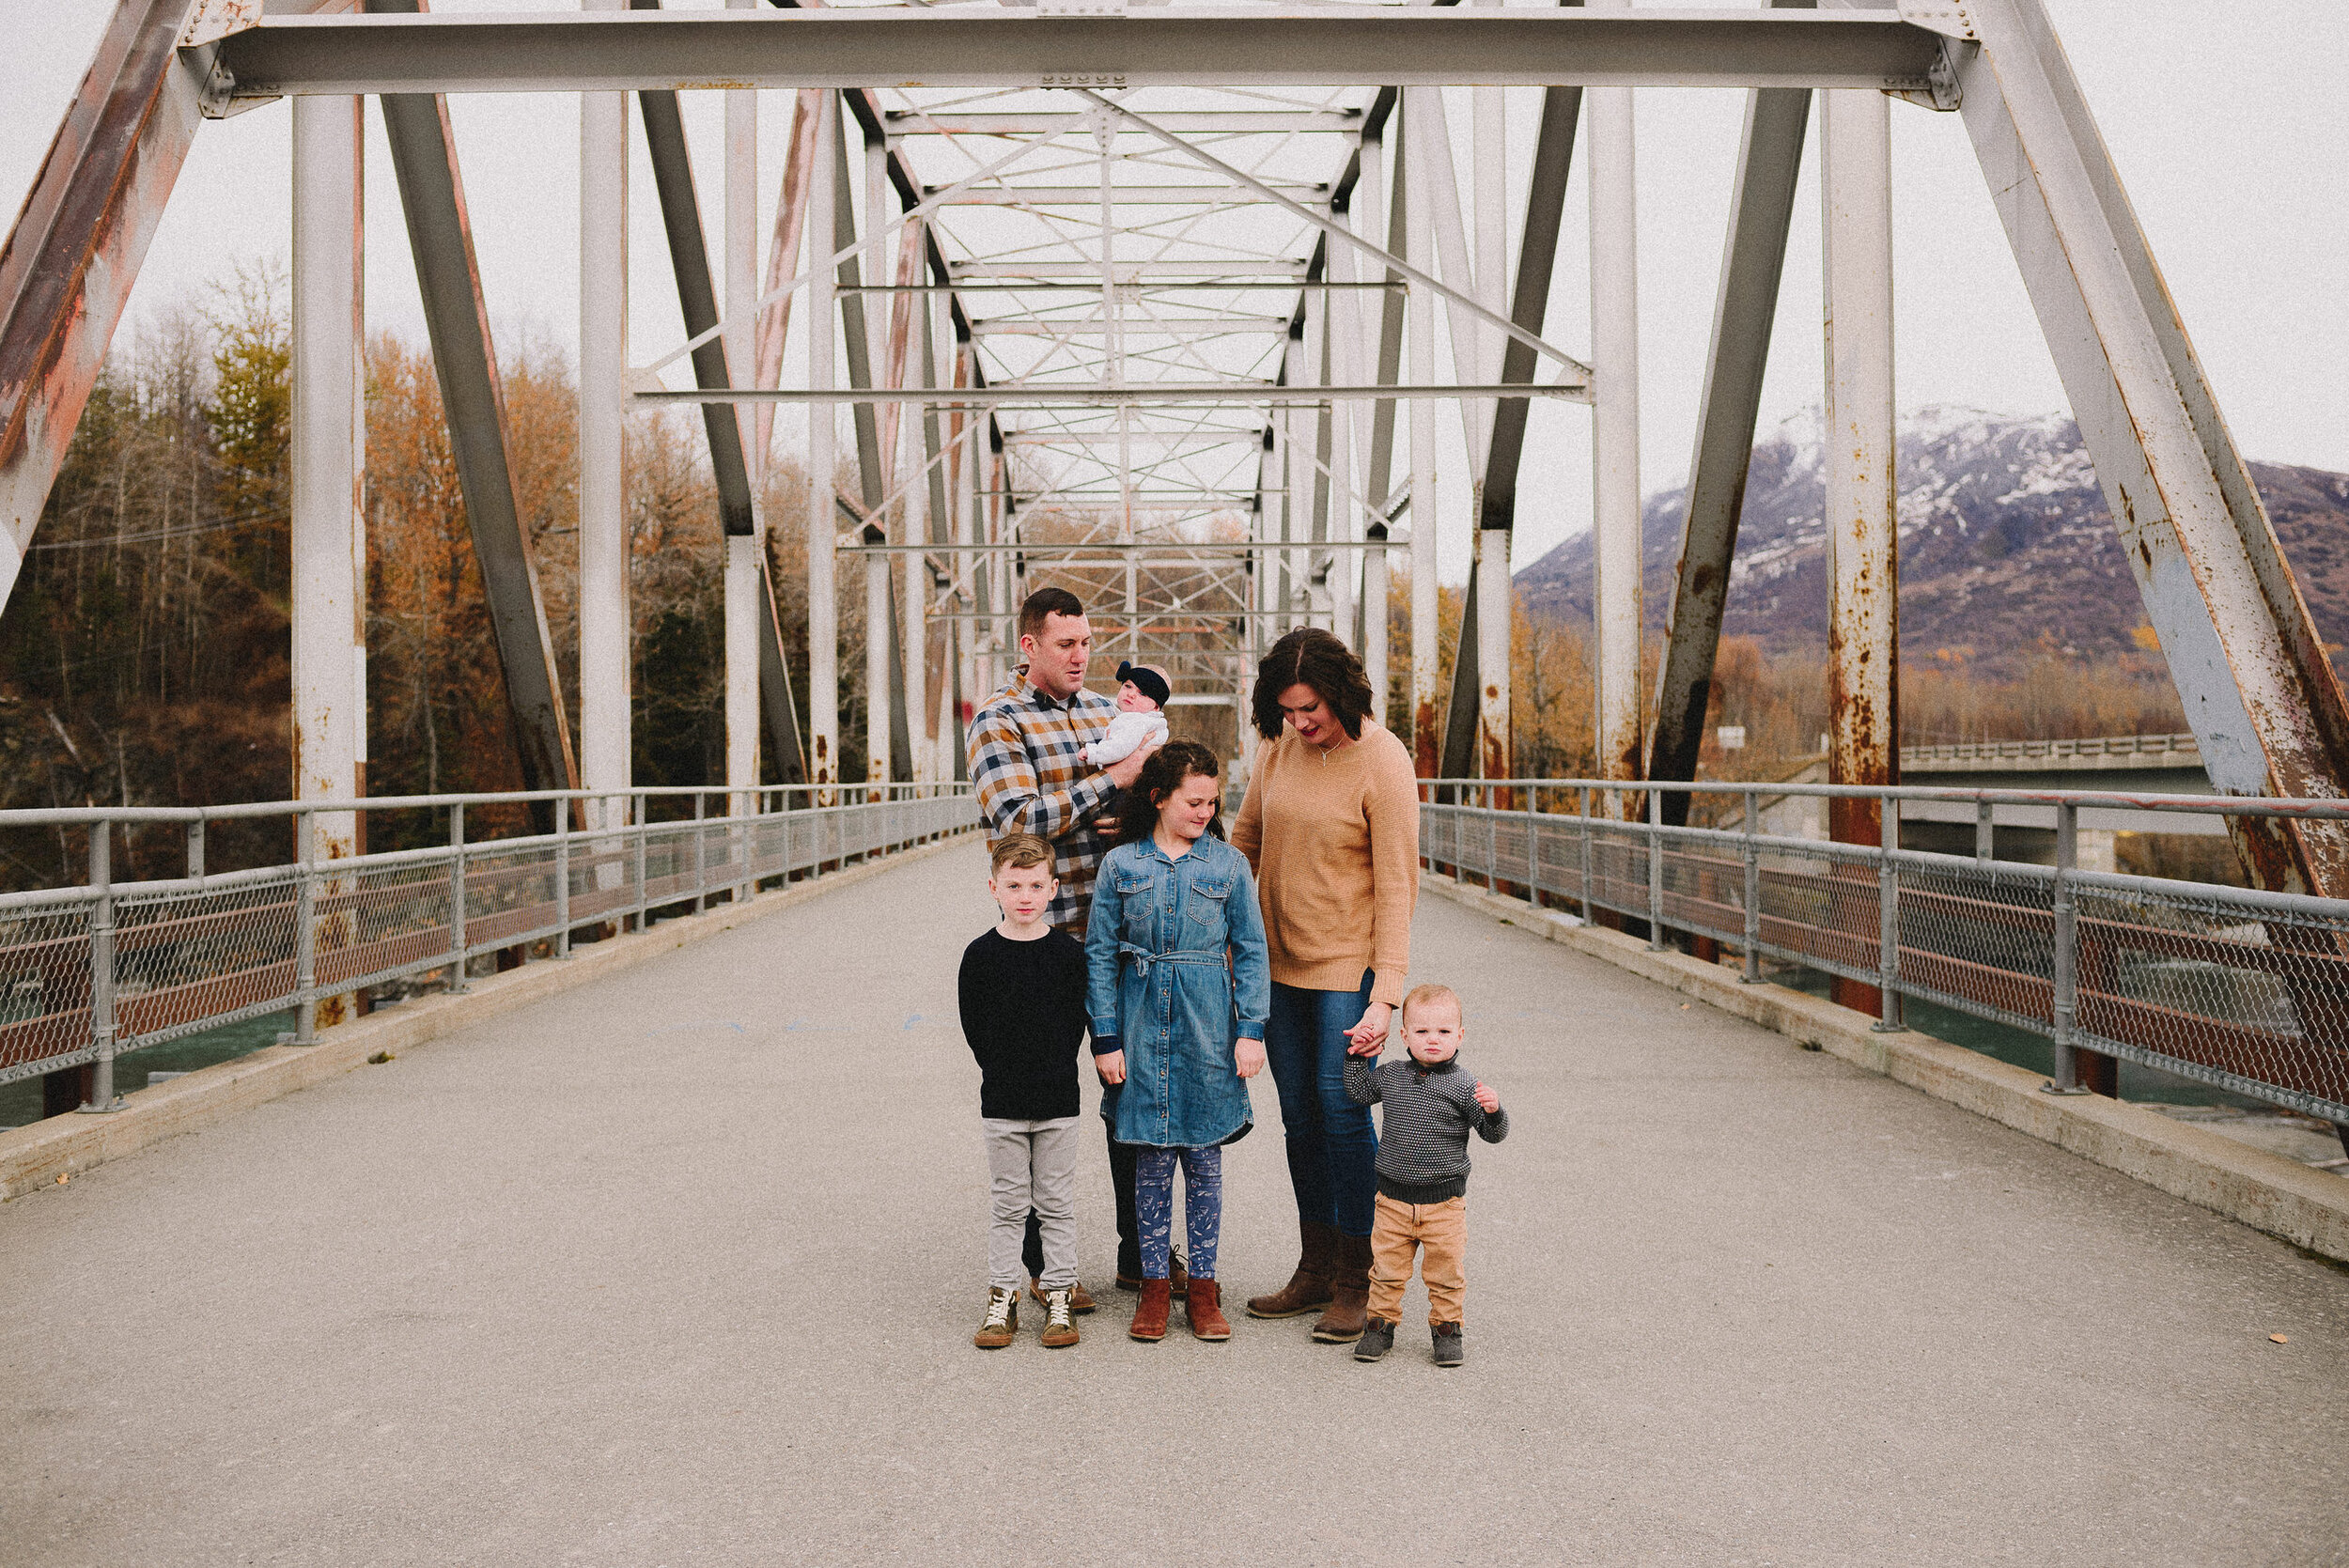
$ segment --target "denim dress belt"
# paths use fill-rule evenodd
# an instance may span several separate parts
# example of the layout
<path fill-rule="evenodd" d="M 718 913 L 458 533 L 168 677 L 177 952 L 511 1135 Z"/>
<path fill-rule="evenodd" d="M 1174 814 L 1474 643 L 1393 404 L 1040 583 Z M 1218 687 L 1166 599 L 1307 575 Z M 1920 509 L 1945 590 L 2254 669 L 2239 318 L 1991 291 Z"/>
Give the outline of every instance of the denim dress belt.
<path fill-rule="evenodd" d="M 1120 941 L 1120 953 L 1133 959 L 1138 975 L 1146 978 L 1152 963 L 1214 965 L 1221 968 L 1228 962 L 1224 950 L 1174 950 L 1163 953 L 1155 953 L 1137 944 Z"/>

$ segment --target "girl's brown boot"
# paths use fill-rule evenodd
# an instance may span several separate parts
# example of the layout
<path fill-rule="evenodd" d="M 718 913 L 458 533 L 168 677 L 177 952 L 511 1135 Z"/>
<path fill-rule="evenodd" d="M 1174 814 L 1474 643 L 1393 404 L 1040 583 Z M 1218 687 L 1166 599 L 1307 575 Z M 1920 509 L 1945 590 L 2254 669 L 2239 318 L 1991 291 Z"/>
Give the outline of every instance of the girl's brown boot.
<path fill-rule="evenodd" d="M 1167 1331 L 1171 1296 L 1171 1282 L 1165 1279 L 1143 1279 L 1136 1308 L 1128 1331 L 1131 1338 L 1141 1341 L 1157 1342 L 1164 1338 Z"/>
<path fill-rule="evenodd" d="M 1194 1276 L 1189 1280 L 1186 1302 L 1187 1318 L 1191 1331 L 1197 1339 L 1214 1342 L 1228 1341 L 1232 1335 L 1231 1325 L 1220 1309 L 1220 1290 L 1216 1281 Z"/>
<path fill-rule="evenodd" d="M 1367 1324 L 1368 1270 L 1372 1260 L 1369 1237 L 1341 1236 L 1337 1267 L 1333 1273 L 1330 1308 L 1314 1326 L 1313 1338 L 1321 1343 L 1352 1343 L 1360 1338 Z"/>
<path fill-rule="evenodd" d="M 1336 1227 L 1309 1221 L 1301 1223 L 1300 1257 L 1291 1280 L 1280 1291 L 1248 1299 L 1245 1307 L 1250 1316 L 1271 1319 L 1290 1317 L 1321 1311 L 1330 1303 L 1330 1275 L 1335 1263 L 1340 1237 Z"/>

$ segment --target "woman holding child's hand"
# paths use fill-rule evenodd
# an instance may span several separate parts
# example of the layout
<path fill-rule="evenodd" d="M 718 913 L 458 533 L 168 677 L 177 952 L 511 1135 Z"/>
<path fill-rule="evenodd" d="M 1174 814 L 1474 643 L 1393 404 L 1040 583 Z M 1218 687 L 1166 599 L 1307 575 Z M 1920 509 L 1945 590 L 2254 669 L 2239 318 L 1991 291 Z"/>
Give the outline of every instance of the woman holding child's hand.
<path fill-rule="evenodd" d="M 1170 1307 L 1174 1175 L 1182 1167 L 1189 1264 L 1187 1318 L 1195 1337 L 1215 1342 L 1230 1338 L 1216 1276 L 1221 1202 L 1221 1146 L 1245 1135 L 1252 1122 L 1246 1079 L 1266 1063 L 1262 1042 L 1270 987 L 1265 938 L 1252 881 L 1244 857 L 1209 832 L 1221 798 L 1215 754 L 1196 742 L 1173 741 L 1145 764 L 1122 806 L 1120 843 L 1101 862 L 1086 937 L 1087 1006 L 1104 1090 L 1102 1108 L 1116 1141 L 1138 1146 L 1134 1192 L 1143 1283 L 1129 1334 L 1146 1342 L 1164 1338 Z"/>
<path fill-rule="evenodd" d="M 1282 1318 L 1323 1310 L 1313 1337 L 1328 1343 L 1354 1342 L 1365 1327 L 1377 1143 L 1369 1110 L 1346 1095 L 1343 1067 L 1348 1056 L 1377 1056 L 1384 1048 L 1394 1005 L 1402 1000 L 1418 877 L 1418 780 L 1404 744 L 1374 719 L 1371 684 L 1360 660 L 1329 631 L 1304 629 L 1283 637 L 1260 664 L 1252 701 L 1260 742 L 1231 841 L 1258 872 L 1273 985 L 1265 1047 L 1279 1096 L 1302 1239 L 1297 1271 L 1283 1289 L 1248 1301 L 1251 1315 Z"/>

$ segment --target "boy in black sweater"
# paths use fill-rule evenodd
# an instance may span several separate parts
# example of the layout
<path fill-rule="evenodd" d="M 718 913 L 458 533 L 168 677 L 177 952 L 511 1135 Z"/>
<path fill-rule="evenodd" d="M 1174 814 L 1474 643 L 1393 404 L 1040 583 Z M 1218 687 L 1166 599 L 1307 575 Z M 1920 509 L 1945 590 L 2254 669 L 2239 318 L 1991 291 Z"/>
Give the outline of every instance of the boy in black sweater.
<path fill-rule="evenodd" d="M 1382 1104 L 1366 1328 L 1354 1349 L 1357 1360 L 1375 1361 L 1391 1350 L 1415 1251 L 1423 1252 L 1422 1272 L 1429 1296 L 1434 1360 L 1439 1367 L 1455 1367 L 1463 1361 L 1465 1190 L 1470 1167 L 1466 1145 L 1471 1128 L 1485 1142 L 1500 1142 L 1510 1126 L 1496 1093 L 1457 1063 L 1456 1053 L 1465 1034 L 1460 1000 L 1449 987 L 1423 984 L 1405 998 L 1400 1022 L 1408 1054 L 1403 1061 L 1372 1064 L 1382 1040 L 1353 1048 L 1343 1068 L 1347 1096 L 1359 1105 Z"/>
<path fill-rule="evenodd" d="M 1027 1215 L 1033 1206 L 1040 1223 L 1044 1265 L 1038 1281 L 1047 1314 L 1040 1343 L 1053 1349 L 1076 1344 L 1080 1337 L 1072 1317 L 1077 1251 L 1073 1202 L 1079 1144 L 1078 1050 L 1087 1029 L 1085 955 L 1080 942 L 1046 923 L 1057 887 L 1052 846 L 1036 835 L 1014 832 L 995 842 L 989 890 L 1003 913 L 1003 922 L 967 946 L 958 982 L 960 1023 L 982 1073 L 982 1126 L 990 1175 L 989 1293 L 986 1315 L 972 1342 L 980 1348 L 1003 1348 L 1018 1334 L 1018 1303 L 1026 1277 L 1020 1254 Z"/>

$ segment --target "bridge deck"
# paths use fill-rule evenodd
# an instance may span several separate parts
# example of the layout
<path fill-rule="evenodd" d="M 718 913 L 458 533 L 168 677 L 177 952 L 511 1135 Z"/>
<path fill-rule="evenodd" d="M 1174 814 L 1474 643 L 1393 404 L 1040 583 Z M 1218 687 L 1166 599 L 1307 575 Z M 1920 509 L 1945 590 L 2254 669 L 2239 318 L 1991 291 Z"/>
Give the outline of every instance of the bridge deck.
<path fill-rule="evenodd" d="M 1477 1154 L 1468 1368 L 1437 1374 L 1416 1324 L 1382 1366 L 1308 1343 L 1302 1324 L 1242 1324 L 1228 1346 L 1127 1342 L 1112 1294 L 1075 1351 L 972 1351 L 985 1217 L 972 1070 L 953 1023 L 955 953 L 988 919 L 973 848 L 931 858 L 479 1030 L 0 1208 L 0 1509 L 11 1564 L 909 1561 L 2310 1562 L 2341 1560 L 2341 1467 L 2349 1444 L 2349 1280 L 2266 1238 L 2069 1156 L 1439 901 L 1422 905 L 1419 966 L 1470 999 L 1470 1058 L 1514 1110 L 1512 1141 Z M 1292 1244 L 1275 1107 L 1261 1083 L 1258 1132 L 1234 1149 L 1224 1275 L 1236 1296 L 1277 1281 Z M 1081 1209 L 1088 1280 L 1106 1286 L 1111 1238 L 1106 1167 L 1089 1157 Z"/>

